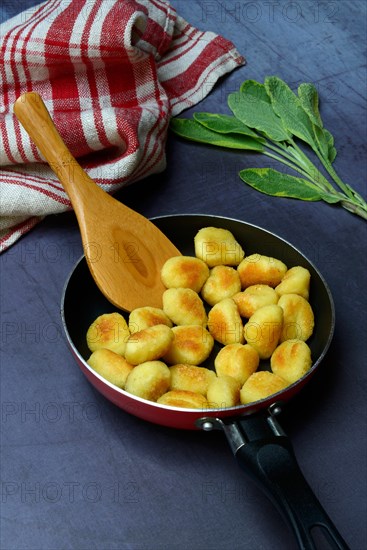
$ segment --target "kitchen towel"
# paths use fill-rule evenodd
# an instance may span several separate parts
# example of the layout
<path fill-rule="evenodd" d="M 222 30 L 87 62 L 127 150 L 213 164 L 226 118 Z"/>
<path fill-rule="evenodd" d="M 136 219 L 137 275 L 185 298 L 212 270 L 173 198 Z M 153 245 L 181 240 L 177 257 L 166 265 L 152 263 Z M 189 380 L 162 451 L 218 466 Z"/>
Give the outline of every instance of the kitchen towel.
<path fill-rule="evenodd" d="M 6 249 L 48 214 L 59 213 L 71 208 L 70 202 L 61 185 L 13 114 L 13 103 L 23 92 L 36 91 L 41 95 L 58 129 L 70 150 L 94 180 L 107 192 L 112 193 L 123 186 L 163 170 L 166 166 L 165 143 L 170 118 L 197 103 L 208 95 L 218 78 L 246 62 L 231 42 L 211 32 L 197 30 L 182 18 L 166 0 L 49 0 L 19 14 L 0 26 L 1 63 L 0 72 L 0 252 Z"/>

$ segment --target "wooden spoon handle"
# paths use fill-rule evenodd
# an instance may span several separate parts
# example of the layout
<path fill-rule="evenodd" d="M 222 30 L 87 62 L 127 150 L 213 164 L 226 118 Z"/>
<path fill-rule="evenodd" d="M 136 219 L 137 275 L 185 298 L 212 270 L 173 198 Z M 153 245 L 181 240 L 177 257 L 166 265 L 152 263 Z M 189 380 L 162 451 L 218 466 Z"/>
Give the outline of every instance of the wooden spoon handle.
<path fill-rule="evenodd" d="M 16 101 L 14 105 L 14 113 L 22 125 L 41 152 L 54 172 L 62 183 L 65 190 L 68 195 L 77 214 L 82 207 L 82 203 L 87 200 L 88 193 L 93 185 L 94 194 L 98 188 L 97 184 L 89 177 L 71 154 L 56 128 L 40 95 L 35 92 L 28 92 L 20 96 Z"/>

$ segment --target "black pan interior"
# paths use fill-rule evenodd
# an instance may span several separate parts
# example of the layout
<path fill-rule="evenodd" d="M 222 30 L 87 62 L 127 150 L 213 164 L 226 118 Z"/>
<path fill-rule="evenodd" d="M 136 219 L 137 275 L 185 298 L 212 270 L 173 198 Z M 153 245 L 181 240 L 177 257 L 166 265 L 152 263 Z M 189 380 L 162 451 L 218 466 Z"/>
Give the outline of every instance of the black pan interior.
<path fill-rule="evenodd" d="M 184 255 L 194 255 L 194 236 L 201 227 L 214 226 L 229 229 L 245 250 L 246 255 L 257 253 L 274 257 L 280 259 L 289 267 L 300 265 L 307 268 L 311 273 L 310 302 L 315 315 L 315 328 L 314 333 L 308 342 L 311 349 L 314 369 L 323 357 L 328 347 L 332 337 L 334 326 L 334 309 L 331 294 L 322 276 L 310 261 L 291 245 L 277 236 L 258 227 L 236 220 L 214 216 L 200 215 L 175 215 L 156 218 L 152 220 L 172 241 Z M 116 307 L 109 303 L 96 286 L 90 274 L 86 261 L 83 257 L 75 267 L 65 287 L 62 307 L 65 327 L 75 347 L 81 356 L 86 360 L 90 354 L 86 344 L 86 333 L 91 323 L 101 314 L 116 311 Z M 213 357 L 218 351 L 218 346 L 203 366 L 213 368 Z M 269 369 L 269 361 L 262 361 L 260 369 Z"/>

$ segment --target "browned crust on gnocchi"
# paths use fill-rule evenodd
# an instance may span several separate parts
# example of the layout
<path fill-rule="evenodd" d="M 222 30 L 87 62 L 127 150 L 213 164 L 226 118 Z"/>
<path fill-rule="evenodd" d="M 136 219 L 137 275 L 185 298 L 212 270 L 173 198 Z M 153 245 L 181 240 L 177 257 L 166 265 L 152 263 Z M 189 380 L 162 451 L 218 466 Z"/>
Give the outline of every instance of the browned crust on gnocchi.
<path fill-rule="evenodd" d="M 295 382 L 307 373 L 310 369 L 312 364 L 311 351 L 308 345 L 303 340 L 286 340 L 277 347 L 273 353 L 270 361 L 272 372 L 280 376 L 288 382 L 293 383 Z"/>
<path fill-rule="evenodd" d="M 263 399 L 286 388 L 288 384 L 284 379 L 277 375 L 267 371 L 258 371 L 251 375 L 241 388 L 240 393 L 240 399 L 242 404 L 246 404 Z"/>
<path fill-rule="evenodd" d="M 118 387 L 124 389 L 127 378 L 133 368 L 133 366 L 122 356 L 106 348 L 96 350 L 92 353 L 87 362 L 91 367 L 95 371 L 107 380 Z"/>
<path fill-rule="evenodd" d="M 198 325 L 184 325 L 180 326 L 174 327 L 170 330 L 172 330 L 174 337 L 168 352 L 164 356 L 164 360 L 171 365 L 180 363 L 187 364 L 198 365 L 205 361 L 211 353 L 214 343 L 213 337 L 211 335 L 205 328 Z"/>
<path fill-rule="evenodd" d="M 188 256 L 177 256 L 167 260 L 163 266 L 161 272 L 161 279 L 166 288 L 189 288 L 199 293 L 209 274 L 209 269 L 206 263 L 199 258 Z"/>
<path fill-rule="evenodd" d="M 122 315 L 116 312 L 103 314 L 98 317 L 90 326 L 87 332 L 86 338 L 88 347 L 92 352 L 102 348 L 106 348 L 123 355 L 126 347 L 126 343 L 130 335 L 130 332 L 126 321 Z"/>
<path fill-rule="evenodd" d="M 208 278 L 203 286 L 201 293 L 204 300 L 210 305 L 214 305 L 223 299 L 229 298 L 241 290 L 241 284 L 238 272 L 232 267 L 220 265 L 213 268 L 210 273 Z"/>
<path fill-rule="evenodd" d="M 176 325 L 200 325 L 205 326 L 207 322 L 207 317 L 203 302 L 198 294 L 190 288 L 172 288 L 166 290 L 163 294 L 163 309 L 166 314 L 172 321 Z"/>
<path fill-rule="evenodd" d="M 129 318 L 129 328 L 131 333 L 135 333 L 155 325 L 164 324 L 169 327 L 173 326 L 172 322 L 165 313 L 162 309 L 148 306 L 145 307 L 137 308 L 130 313 Z"/>
<path fill-rule="evenodd" d="M 242 288 L 258 284 L 264 284 L 275 288 L 281 281 L 287 270 L 287 266 L 281 261 L 275 258 L 259 254 L 253 254 L 246 257 L 238 266 L 238 270 L 241 282 Z"/>
<path fill-rule="evenodd" d="M 170 367 L 171 379 L 170 388 L 173 390 L 183 390 L 192 391 L 206 395 L 209 384 L 216 378 L 216 374 L 213 371 L 206 368 L 192 365 L 182 364 L 177 364 Z"/>
<path fill-rule="evenodd" d="M 257 309 L 266 305 L 273 305 L 277 304 L 279 297 L 273 288 L 268 285 L 261 284 L 257 285 L 252 285 L 248 287 L 243 291 L 235 294 L 232 298 L 235 302 L 238 308 L 240 315 L 247 318 L 251 317 Z"/>
<path fill-rule="evenodd" d="M 162 361 L 148 361 L 135 366 L 127 378 L 125 388 L 128 392 L 139 397 L 152 401 L 155 401 L 169 389 L 170 381 L 170 372 L 168 367 Z"/>
<path fill-rule="evenodd" d="M 208 408 L 208 403 L 206 398 L 202 394 L 184 390 L 171 390 L 161 396 L 157 401 L 157 403 L 168 406 L 172 407 L 185 408 L 200 409 L 204 409 Z"/>
<path fill-rule="evenodd" d="M 279 298 L 278 304 L 283 310 L 283 325 L 280 340 L 282 342 L 291 339 L 296 339 L 306 341 L 309 339 L 313 332 L 314 326 L 314 314 L 311 306 L 307 300 L 301 296 L 296 294 L 285 294 Z"/>
<path fill-rule="evenodd" d="M 130 336 L 126 344 L 125 353 L 125 357 L 131 364 L 136 365 L 148 361 L 152 361 L 161 358 L 166 353 L 170 346 L 173 339 L 173 334 L 171 329 L 165 325 L 155 325 L 135 333 Z"/>
<path fill-rule="evenodd" d="M 243 324 L 236 305 L 232 299 L 228 298 L 221 301 L 214 305 L 208 315 L 208 327 L 209 331 L 215 340 L 225 345 L 235 343 L 244 343 Z"/>

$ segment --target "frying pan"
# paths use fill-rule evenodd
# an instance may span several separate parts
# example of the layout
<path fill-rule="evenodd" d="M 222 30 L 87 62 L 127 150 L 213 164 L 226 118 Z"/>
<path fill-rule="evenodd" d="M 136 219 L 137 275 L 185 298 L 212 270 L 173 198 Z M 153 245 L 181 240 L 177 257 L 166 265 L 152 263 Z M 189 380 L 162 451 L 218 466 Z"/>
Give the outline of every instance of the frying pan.
<path fill-rule="evenodd" d="M 184 255 L 194 255 L 194 237 L 200 228 L 210 226 L 228 229 L 243 247 L 247 255 L 257 253 L 281 259 L 288 267 L 299 265 L 308 269 L 311 274 L 310 301 L 315 315 L 315 330 L 308 343 L 311 349 L 313 365 L 304 377 L 276 394 L 255 403 L 228 408 L 204 410 L 176 408 L 158 404 L 132 395 L 106 381 L 86 363 L 90 355 L 86 342 L 86 333 L 91 323 L 101 314 L 115 311 L 114 306 L 109 303 L 93 282 L 84 256 L 78 261 L 66 283 L 63 294 L 61 312 L 66 336 L 72 352 L 82 371 L 95 388 L 109 400 L 125 411 L 150 422 L 174 428 L 209 431 L 214 429 L 223 430 L 237 462 L 260 486 L 274 503 L 293 530 L 300 548 L 316 549 L 321 540 L 331 548 L 347 549 L 348 547 L 323 509 L 302 474 L 295 457 L 291 443 L 283 431 L 276 417 L 286 402 L 297 394 L 316 372 L 329 347 L 333 335 L 335 320 L 333 300 L 327 284 L 317 269 L 303 254 L 290 244 L 276 235 L 261 228 L 238 220 L 215 216 L 187 214 L 158 217 L 151 219 L 172 241 Z M 219 346 L 202 366 L 212 368 L 214 355 L 218 352 Z M 269 361 L 261 361 L 260 369 L 269 370 Z"/>

